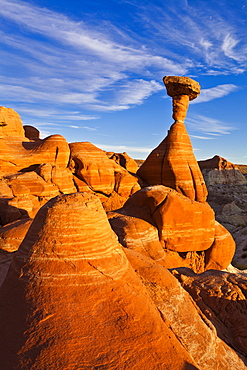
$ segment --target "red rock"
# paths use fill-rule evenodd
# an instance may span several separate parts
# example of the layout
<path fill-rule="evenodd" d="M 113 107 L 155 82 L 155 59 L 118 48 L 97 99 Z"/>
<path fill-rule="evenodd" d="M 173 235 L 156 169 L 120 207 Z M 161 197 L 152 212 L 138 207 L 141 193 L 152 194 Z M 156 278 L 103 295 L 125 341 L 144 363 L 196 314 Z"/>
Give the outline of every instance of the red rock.
<path fill-rule="evenodd" d="M 0 109 L 0 139 L 6 137 L 15 137 L 24 138 L 24 130 L 22 124 L 21 118 L 20 118 L 19 114 L 12 109 L 1 106 Z"/>
<path fill-rule="evenodd" d="M 247 356 L 247 319 L 246 321 L 247 309 L 246 295 L 247 285 L 247 277 L 239 274 L 232 274 L 220 271 L 210 270 L 198 275 L 187 269 L 177 269 L 174 273 L 176 277 L 180 280 L 183 287 L 188 291 L 195 301 L 198 306 L 205 315 L 214 325 L 220 338 L 242 355 Z M 239 367 L 232 366 L 232 370 Z"/>
<path fill-rule="evenodd" d="M 17 251 L 19 247 L 27 232 L 32 222 L 32 219 L 23 219 L 4 226 L 5 227 L 0 227 L 0 249 L 8 252 L 12 252 Z"/>
<path fill-rule="evenodd" d="M 176 336 L 187 351 L 192 357 L 198 365 L 199 369 L 204 370 L 225 369 L 223 370 L 242 369 L 246 369 L 245 365 L 233 349 L 217 336 L 217 332 L 214 326 L 211 322 L 195 304 L 193 300 L 187 292 L 182 288 L 180 284 L 170 272 L 150 259 L 132 250 L 126 249 L 124 250 L 132 266 L 141 278 L 148 291 L 150 296 Z M 247 315 L 242 312 L 242 320 Z M 206 289 L 204 293 L 209 297 Z"/>
<path fill-rule="evenodd" d="M 38 129 L 30 125 L 24 125 L 23 127 L 25 135 L 25 137 L 26 137 L 30 140 L 31 140 L 35 141 L 40 140 L 40 133 Z"/>
<path fill-rule="evenodd" d="M 134 194 L 126 203 L 126 209 L 135 209 L 137 215 L 139 208 L 149 207 L 149 211 L 155 224 L 159 231 L 159 238 L 164 241 L 167 249 L 179 252 L 194 251 L 199 251 L 208 249 L 212 244 L 214 240 L 215 228 L 214 212 L 208 204 L 192 201 L 186 197 L 167 187 L 161 186 L 154 186 L 145 188 Z"/>
<path fill-rule="evenodd" d="M 7 276 L 0 290 L 0 365 L 2 369 L 11 369 L 26 370 L 33 369 L 70 370 L 103 367 L 107 369 L 134 369 L 139 370 L 168 369 L 172 370 L 199 369 L 163 320 L 140 280 L 130 265 L 107 220 L 106 215 L 98 198 L 85 193 L 57 197 L 50 201 L 39 211 L 11 265 Z"/>
<path fill-rule="evenodd" d="M 53 197 L 59 194 L 57 187 L 54 184 L 48 183 L 40 176 L 36 172 L 32 171 L 28 172 L 19 173 L 6 177 L 7 183 L 11 187 L 12 191 L 15 196 L 27 195 L 31 194 L 37 196 L 48 196 Z"/>
<path fill-rule="evenodd" d="M 205 252 L 205 270 L 213 269 L 218 270 L 223 270 L 227 268 L 231 262 L 235 252 L 236 246 L 232 236 L 223 226 L 216 221 L 215 224 L 215 237 L 213 245 Z"/>
<path fill-rule="evenodd" d="M 196 160 L 194 156 L 192 146 L 187 132 L 184 123 L 179 122 L 175 122 L 171 127 L 166 138 L 161 143 L 157 148 L 153 150 L 136 173 L 149 185 L 164 185 L 171 188 L 193 200 L 204 202 L 206 202 L 207 192 L 204 180 Z"/>
<path fill-rule="evenodd" d="M 118 164 L 123 167 L 128 171 L 132 173 L 136 173 L 138 169 L 138 166 L 135 160 L 130 157 L 126 152 L 120 153 L 108 152 L 106 153 L 109 158 L 113 160 Z"/>
<path fill-rule="evenodd" d="M 204 180 L 197 162 L 195 158 L 190 140 L 184 122 L 189 101 L 196 97 L 198 93 L 197 83 L 191 79 L 173 76 L 174 77 L 165 77 L 164 81 L 168 87 L 168 94 L 173 96 L 173 117 L 175 120 L 169 131 L 167 136 L 156 149 L 153 150 L 136 173 L 149 185 L 164 185 L 173 189 L 193 200 L 204 202 L 206 201 L 207 191 Z M 172 95 L 176 93 L 178 95 Z"/>
<path fill-rule="evenodd" d="M 201 170 L 204 169 L 216 169 L 220 170 L 227 169 L 238 169 L 237 165 L 234 164 L 228 161 L 224 158 L 217 155 L 213 156 L 215 157 L 205 160 L 198 161 L 199 166 Z"/>
<path fill-rule="evenodd" d="M 98 148 L 92 144 L 87 142 L 83 142 L 81 143 L 71 143 L 70 146 L 71 153 L 70 168 L 75 175 L 81 180 L 85 182 L 92 191 L 102 194 L 108 197 L 115 192 L 117 193 L 126 200 L 134 192 L 140 189 L 137 177 L 132 175 L 126 170 L 114 161 L 109 159 L 104 151 Z"/>
<path fill-rule="evenodd" d="M 22 170 L 28 169 L 28 170 L 37 168 L 41 163 L 48 163 L 65 168 L 67 167 L 70 153 L 67 141 L 61 135 L 52 135 L 43 140 L 32 142 L 27 142 L 28 139 L 11 138 L 5 137 L 0 140 L 0 166 L 2 173 L 14 173 Z"/>
<path fill-rule="evenodd" d="M 119 242 L 125 247 L 140 253 L 151 258 L 164 266 L 167 266 L 166 255 L 162 243 L 159 239 L 158 229 L 150 223 L 144 220 L 139 217 L 132 217 L 127 215 L 121 214 L 121 209 L 119 214 L 117 211 L 108 213 L 108 218 L 111 225 L 115 233 L 117 234 Z"/>
<path fill-rule="evenodd" d="M 222 226 L 215 222 L 214 213 L 208 204 L 194 201 L 176 192 L 175 190 L 160 185 L 145 188 L 135 193 L 125 204 L 122 208 L 116 211 L 107 213 L 109 220 L 113 229 L 118 236 L 120 242 L 124 247 L 129 248 L 148 256 L 155 260 L 163 266 L 170 268 L 185 266 L 191 268 L 198 273 L 210 268 L 223 269 L 227 267 L 230 263 L 234 254 L 235 248 L 235 244 L 229 232 Z"/>

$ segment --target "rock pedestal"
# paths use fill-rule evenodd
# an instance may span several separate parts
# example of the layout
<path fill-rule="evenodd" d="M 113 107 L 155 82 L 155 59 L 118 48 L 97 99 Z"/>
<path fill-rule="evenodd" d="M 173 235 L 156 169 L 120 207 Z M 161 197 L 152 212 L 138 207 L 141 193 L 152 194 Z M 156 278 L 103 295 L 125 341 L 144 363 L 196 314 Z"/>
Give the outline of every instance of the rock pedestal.
<path fill-rule="evenodd" d="M 153 150 L 136 173 L 149 185 L 164 185 L 174 189 L 193 200 L 204 202 L 206 201 L 207 191 L 204 180 L 197 162 L 195 158 L 189 136 L 184 123 L 188 106 L 190 100 L 194 99 L 199 94 L 200 90 L 199 84 L 189 78 L 185 77 L 165 76 L 164 81 L 167 88 L 168 95 L 173 96 L 173 117 L 175 121 L 171 127 L 166 138 L 161 143 L 157 148 Z"/>

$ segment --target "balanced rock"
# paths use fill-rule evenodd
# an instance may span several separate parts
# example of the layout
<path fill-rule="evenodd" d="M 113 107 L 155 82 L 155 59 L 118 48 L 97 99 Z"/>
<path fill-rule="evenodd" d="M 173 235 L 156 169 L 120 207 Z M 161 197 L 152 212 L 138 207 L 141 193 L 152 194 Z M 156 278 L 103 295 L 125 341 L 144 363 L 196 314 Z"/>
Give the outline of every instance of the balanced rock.
<path fill-rule="evenodd" d="M 15 370 L 46 369 L 55 370 L 95 369 L 101 367 L 107 369 L 141 369 L 148 370 L 159 369 L 182 370 L 200 369 L 167 325 L 145 288 L 129 263 L 108 222 L 106 215 L 98 198 L 85 192 L 57 197 L 51 200 L 39 211 L 10 266 L 8 274 L 0 290 L 0 369 Z"/>
<path fill-rule="evenodd" d="M 186 77 L 167 77 L 163 78 L 169 95 L 173 97 L 173 117 L 175 121 L 168 132 L 167 136 L 156 149 L 153 150 L 136 173 L 149 185 L 164 185 L 173 189 L 193 200 L 204 202 L 206 201 L 207 191 L 204 180 L 197 162 L 195 158 L 190 140 L 185 126 L 184 121 L 188 107 L 189 101 L 195 98 L 200 91 L 198 83 Z"/>

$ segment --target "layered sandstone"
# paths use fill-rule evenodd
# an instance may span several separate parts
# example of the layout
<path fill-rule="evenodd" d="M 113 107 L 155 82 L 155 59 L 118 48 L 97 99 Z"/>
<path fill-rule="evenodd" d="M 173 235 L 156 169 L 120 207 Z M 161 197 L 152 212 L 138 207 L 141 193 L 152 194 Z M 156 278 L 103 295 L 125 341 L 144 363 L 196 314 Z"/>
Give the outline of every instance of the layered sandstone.
<path fill-rule="evenodd" d="M 224 341 L 224 338 L 219 336 L 209 314 L 205 312 L 206 307 L 202 307 L 202 312 L 191 297 L 181 286 L 179 282 L 168 270 L 146 257 L 127 248 L 125 252 L 129 260 L 145 286 L 155 304 L 165 319 L 168 320 L 170 327 L 185 348 L 196 362 L 200 370 L 227 369 L 246 369 L 246 366 L 232 348 L 232 343 L 228 342 L 228 346 Z M 235 304 L 240 315 L 238 319 L 233 312 L 235 302 L 233 293 L 229 303 L 232 307 L 231 315 L 232 313 L 231 323 L 235 322 L 239 325 L 237 330 L 240 329 L 240 324 L 246 317 L 246 311 L 240 310 L 246 306 Z M 205 300 L 210 301 L 210 294 L 206 290 L 206 284 L 203 284 L 202 289 L 205 295 Z M 214 274 L 211 282 L 208 274 L 208 281 L 212 290 L 215 279 Z M 237 282 L 237 278 L 233 275 L 228 274 L 229 280 Z M 200 291 L 201 286 L 198 283 L 196 288 Z M 243 336 L 246 323 L 244 323 L 244 327 L 241 333 Z M 176 269 L 174 273 L 176 277 L 178 273 Z M 241 348 L 237 347 L 238 353 Z M 246 278 L 243 283 L 246 285 Z M 230 327 L 230 323 L 225 324 Z M 237 337 L 236 332 L 233 337 Z M 243 340 L 246 341 L 246 335 Z"/>
<path fill-rule="evenodd" d="M 114 212 L 108 213 L 108 218 L 122 245 L 127 248 L 133 249 L 152 258 L 167 268 L 186 266 L 191 268 L 197 272 L 201 272 L 208 268 L 225 269 L 230 263 L 235 251 L 235 244 L 229 232 L 222 226 L 215 222 L 214 213 L 210 206 L 206 203 L 193 201 L 172 189 L 160 185 L 145 188 L 135 193 L 125 204 L 122 208 Z"/>
<path fill-rule="evenodd" d="M 224 158 L 216 155 L 212 158 L 207 160 L 201 161 L 197 161 L 204 177 L 206 183 L 208 187 L 216 185 L 226 184 L 229 185 L 246 185 L 247 181 L 244 175 L 240 171 L 238 167 Z"/>
<path fill-rule="evenodd" d="M 138 169 L 138 166 L 135 160 L 130 157 L 126 152 L 120 153 L 108 152 L 106 153 L 109 158 L 113 160 L 118 164 L 123 167 L 127 170 L 132 173 L 136 173 Z"/>
<path fill-rule="evenodd" d="M 173 97 L 173 117 L 175 121 L 168 132 L 167 136 L 158 147 L 153 150 L 136 173 L 149 185 L 164 185 L 171 188 L 193 200 L 204 202 L 206 201 L 207 191 L 204 180 L 197 162 L 195 158 L 190 140 L 185 126 L 184 121 L 188 107 L 189 101 L 195 98 L 200 91 L 198 83 L 190 79 L 183 77 L 167 77 L 163 78 L 169 95 Z"/>
<path fill-rule="evenodd" d="M 18 137 L 24 139 L 25 135 L 24 134 L 24 130 L 22 124 L 21 118 L 20 118 L 19 114 L 12 109 L 1 106 L 0 109 L 0 139 L 5 138 Z"/>
<path fill-rule="evenodd" d="M 217 331 L 218 336 L 239 353 L 246 357 L 247 355 L 247 324 L 246 320 L 247 304 L 246 298 L 247 284 L 247 277 L 239 274 L 232 274 L 221 271 L 208 271 L 198 275 L 194 274 L 191 270 L 183 269 L 176 269 L 173 273 L 178 278 L 182 285 L 190 294 L 198 306 L 205 315 L 213 324 Z"/>
<path fill-rule="evenodd" d="M 162 318 L 160 314 L 145 288 L 129 263 L 107 220 L 106 215 L 98 198 L 85 192 L 57 197 L 51 200 L 39 211 L 10 267 L 8 274 L 0 290 L 0 365 L 2 369 L 16 369 L 20 370 L 39 369 L 65 369 L 70 370 L 103 367 L 107 369 L 122 369 L 126 368 L 150 370 L 164 368 L 174 370 L 195 369 L 199 368 Z"/>
<path fill-rule="evenodd" d="M 75 179 L 75 183 L 78 184 L 78 189 L 81 189 L 81 184 L 84 188 L 85 185 L 92 191 L 99 194 L 106 210 L 115 209 L 124 204 L 127 199 L 135 192 L 140 189 L 138 182 L 138 178 L 129 173 L 128 171 L 114 161 L 108 158 L 107 153 L 88 142 L 79 142 L 77 143 L 71 143 L 70 146 L 71 155 L 70 160 L 70 169 L 79 180 L 79 181 Z"/>

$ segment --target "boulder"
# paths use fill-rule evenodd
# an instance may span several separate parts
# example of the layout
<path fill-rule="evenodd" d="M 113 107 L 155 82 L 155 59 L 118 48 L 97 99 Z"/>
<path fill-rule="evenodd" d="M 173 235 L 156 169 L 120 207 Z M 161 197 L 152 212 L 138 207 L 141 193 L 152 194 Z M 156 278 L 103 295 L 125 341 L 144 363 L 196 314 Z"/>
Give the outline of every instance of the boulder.
<path fill-rule="evenodd" d="M 32 219 L 22 219 L 24 220 L 19 220 L 1 227 L 0 228 L 0 249 L 9 252 L 14 252 L 18 249 L 28 230 L 32 222 Z"/>
<path fill-rule="evenodd" d="M 108 217 L 112 227 L 118 236 L 120 242 L 123 246 L 137 251 L 152 258 L 167 268 L 186 266 L 191 268 L 197 272 L 201 272 L 213 266 L 218 269 L 226 268 L 230 263 L 235 251 L 235 244 L 229 232 L 222 226 L 215 222 L 214 213 L 210 206 L 206 203 L 193 201 L 172 189 L 160 185 L 145 188 L 135 193 L 125 204 L 122 208 L 116 211 L 108 213 Z"/>
<path fill-rule="evenodd" d="M 66 168 L 68 164 L 70 152 L 67 141 L 60 135 L 52 135 L 42 140 L 33 142 L 27 141 L 27 138 L 19 139 L 21 138 L 7 138 L 9 137 L 0 138 L 0 163 L 1 173 L 4 175 L 11 173 L 15 173 L 19 171 L 28 171 L 36 169 L 41 163 L 50 163 L 61 167 L 62 168 Z"/>
<path fill-rule="evenodd" d="M 139 370 L 168 369 L 172 370 L 199 369 L 196 364 L 167 325 L 142 283 L 129 263 L 108 222 L 106 215 L 98 198 L 86 193 L 78 193 L 56 197 L 51 200 L 39 211 L 13 260 L 0 291 L 0 368 L 26 370 L 32 369 L 65 369 L 70 370 L 91 368 L 120 369 L 129 368 Z"/>

